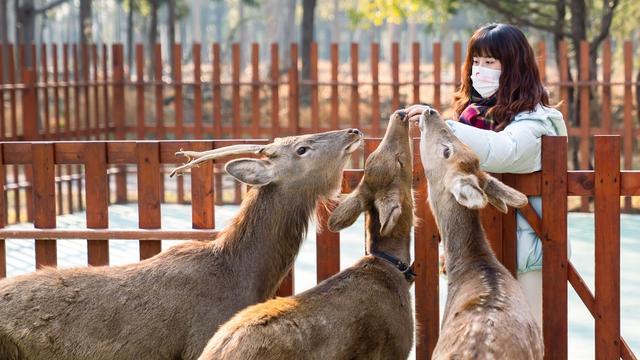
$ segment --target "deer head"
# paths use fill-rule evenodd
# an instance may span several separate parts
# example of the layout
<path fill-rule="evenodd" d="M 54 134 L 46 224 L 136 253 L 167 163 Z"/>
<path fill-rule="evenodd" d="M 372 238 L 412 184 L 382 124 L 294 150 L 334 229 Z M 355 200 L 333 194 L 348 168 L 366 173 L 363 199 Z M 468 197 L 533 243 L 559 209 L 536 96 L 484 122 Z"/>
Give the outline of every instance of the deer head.
<path fill-rule="evenodd" d="M 340 203 L 330 216 L 328 226 L 331 231 L 338 231 L 352 224 L 364 210 L 379 215 L 379 234 L 383 236 L 391 235 L 395 231 L 410 231 L 412 219 L 412 196 L 411 192 L 412 174 L 412 154 L 409 136 L 409 121 L 406 113 L 402 111 L 395 111 L 391 117 L 384 138 L 376 150 L 370 154 L 365 163 L 364 176 L 356 189 Z M 403 222 L 405 229 L 396 229 L 402 214 L 408 221 Z"/>
<path fill-rule="evenodd" d="M 480 169 L 478 157 L 472 150 L 455 136 L 436 110 L 427 108 L 419 118 L 419 127 L 421 132 L 420 147 L 420 155 L 429 184 L 429 201 L 435 201 L 434 196 L 436 191 L 440 193 L 447 192 L 451 194 L 459 204 L 471 209 L 477 209 L 485 207 L 489 203 L 505 214 L 508 206 L 519 208 L 527 205 L 527 199 L 525 195 L 501 182 Z"/>
<path fill-rule="evenodd" d="M 189 161 L 185 164 L 174 169 L 170 176 L 179 175 L 186 170 L 201 163 L 233 155 L 248 154 L 258 154 L 260 158 L 241 158 L 232 160 L 226 163 L 225 171 L 238 180 L 249 185 L 258 187 L 269 185 L 285 185 L 299 191 L 313 189 L 320 192 L 338 188 L 342 177 L 342 170 L 349 158 L 350 154 L 360 146 L 363 136 L 359 129 L 349 129 L 315 134 L 277 138 L 272 143 L 265 145 L 254 145 L 250 144 L 236 145 L 202 152 L 186 151 L 180 151 L 175 154 L 185 156 Z"/>

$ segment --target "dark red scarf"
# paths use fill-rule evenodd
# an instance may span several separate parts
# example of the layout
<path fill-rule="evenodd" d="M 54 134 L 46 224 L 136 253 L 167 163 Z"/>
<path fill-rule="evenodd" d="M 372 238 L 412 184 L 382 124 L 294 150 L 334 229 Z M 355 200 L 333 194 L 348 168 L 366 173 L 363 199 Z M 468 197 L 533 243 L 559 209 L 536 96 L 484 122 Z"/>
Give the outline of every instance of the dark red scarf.
<path fill-rule="evenodd" d="M 459 122 L 481 129 L 491 130 L 495 130 L 496 126 L 498 125 L 493 118 L 486 115 L 489 109 L 496 104 L 497 100 L 495 95 L 488 98 L 482 98 L 475 90 L 472 93 L 471 99 L 466 107 L 459 116 Z"/>

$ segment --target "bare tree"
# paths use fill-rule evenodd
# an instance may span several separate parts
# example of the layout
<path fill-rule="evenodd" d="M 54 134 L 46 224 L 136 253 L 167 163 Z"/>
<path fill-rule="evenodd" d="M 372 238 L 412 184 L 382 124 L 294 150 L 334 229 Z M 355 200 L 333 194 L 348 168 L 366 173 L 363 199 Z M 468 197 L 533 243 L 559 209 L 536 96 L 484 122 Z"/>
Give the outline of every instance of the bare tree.
<path fill-rule="evenodd" d="M 22 2 L 15 0 L 16 22 L 16 43 L 29 44 L 34 43 L 35 33 L 35 24 L 36 16 L 63 4 L 69 0 L 53 0 L 40 7 L 35 6 L 34 0 L 22 0 Z M 32 66 L 31 59 L 32 58 L 30 46 L 25 46 L 25 54 L 24 65 L 28 67 Z M 6 0 L 1 1 L 6 3 Z"/>

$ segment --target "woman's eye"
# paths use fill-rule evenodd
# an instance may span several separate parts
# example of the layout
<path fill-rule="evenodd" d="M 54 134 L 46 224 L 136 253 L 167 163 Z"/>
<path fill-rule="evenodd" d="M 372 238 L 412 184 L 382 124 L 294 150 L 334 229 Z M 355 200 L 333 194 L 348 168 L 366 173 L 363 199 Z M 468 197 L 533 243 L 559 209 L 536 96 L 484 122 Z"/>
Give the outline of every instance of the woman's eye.
<path fill-rule="evenodd" d="M 297 154 L 299 155 L 303 155 L 307 152 L 309 148 L 305 146 L 301 146 L 303 147 L 299 147 L 296 151 Z"/>

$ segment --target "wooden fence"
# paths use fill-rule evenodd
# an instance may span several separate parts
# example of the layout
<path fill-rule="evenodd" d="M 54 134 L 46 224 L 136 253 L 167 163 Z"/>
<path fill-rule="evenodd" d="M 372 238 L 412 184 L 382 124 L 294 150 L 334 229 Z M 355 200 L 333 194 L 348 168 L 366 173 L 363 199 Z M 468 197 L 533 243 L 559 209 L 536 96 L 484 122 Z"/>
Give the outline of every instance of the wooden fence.
<path fill-rule="evenodd" d="M 392 110 L 408 104 L 427 101 L 439 109 L 448 103 L 454 88 L 460 83 L 463 48 L 460 42 L 453 43 L 452 62 L 443 62 L 442 45 L 436 42 L 431 49 L 432 59 L 421 58 L 421 44 L 413 43 L 411 49 L 411 64 L 401 64 L 398 44 L 392 44 L 388 62 L 380 61 L 380 44 L 370 43 L 370 57 L 366 63 L 359 60 L 360 44 L 351 44 L 348 64 L 339 60 L 339 44 L 331 44 L 329 61 L 319 60 L 317 43 L 311 46 L 310 79 L 300 79 L 298 44 L 291 44 L 289 59 L 280 59 L 278 44 L 271 45 L 269 63 L 265 67 L 257 44 L 252 44 L 248 69 L 240 69 L 240 44 L 232 44 L 229 59 L 223 59 L 219 43 L 211 46 L 211 64 L 201 64 L 203 50 L 200 44 L 193 44 L 190 50 L 191 63 L 183 66 L 181 44 L 174 44 L 173 69 L 168 73 L 163 66 L 163 50 L 158 43 L 153 48 L 153 59 L 145 59 L 144 47 L 139 43 L 135 48 L 135 66 L 126 70 L 123 45 L 101 46 L 53 45 L 30 49 L 32 68 L 25 68 L 25 46 L 5 45 L 8 57 L 0 59 L 0 69 L 6 60 L 9 70 L 6 79 L 0 72 L 0 96 L 3 106 L 0 116 L 0 137 L 5 140 L 177 139 L 270 138 L 283 135 L 320 131 L 348 126 L 362 128 L 368 136 L 381 136 L 388 115 Z M 578 93 L 581 107 L 579 125 L 569 127 L 569 136 L 579 140 L 580 169 L 590 168 L 592 149 L 591 134 L 620 134 L 623 138 L 623 166 L 632 170 L 640 136 L 638 113 L 634 113 L 633 88 L 640 85 L 633 78 L 633 50 L 631 41 L 622 42 L 623 64 L 622 81 L 613 79 L 612 42 L 607 39 L 602 46 L 600 79 L 590 79 L 588 68 L 588 44 L 584 41 L 580 47 L 583 62 L 570 82 L 567 43 L 562 42 L 557 50 L 563 62 L 559 71 L 547 63 L 548 54 L 544 42 L 536 45 L 542 79 L 551 91 L 555 100 L 563 100 L 560 109 L 567 120 L 572 113 L 566 101 L 571 88 Z M 5 189 L 12 212 L 10 223 L 33 219 L 30 192 L 30 173 L 18 165 L 7 168 Z M 77 164 L 56 168 L 56 180 L 59 191 L 57 211 L 61 213 L 82 209 L 83 173 Z M 117 180 L 112 201 L 127 202 L 127 168 L 120 166 L 110 170 Z M 590 119 L 590 90 L 599 90 L 601 118 Z M 181 204 L 185 202 L 184 185 L 181 179 L 172 193 Z M 237 186 L 230 201 L 237 203 L 242 196 Z M 152 77 L 145 77 L 145 65 L 154 64 Z M 581 211 L 589 210 L 588 199 L 583 197 Z M 631 198 L 626 198 L 624 211 L 632 210 Z M 223 191 L 217 191 L 217 203 L 224 203 Z M 286 74 L 279 71 L 284 63 L 289 64 Z M 613 115 L 622 109 L 621 117 Z"/>
<path fill-rule="evenodd" d="M 161 184 L 160 169 L 162 165 L 173 165 L 182 160 L 175 157 L 174 152 L 181 148 L 201 151 L 242 142 L 242 140 L 191 140 L 181 141 L 7 142 L 0 144 L 0 180 L 9 166 L 23 165 L 32 170 L 35 230 L 0 229 L 1 239 L 35 239 L 36 268 L 56 265 L 56 239 L 88 239 L 88 265 L 109 265 L 108 239 L 138 239 L 140 248 L 140 258 L 145 259 L 160 252 L 160 239 L 210 239 L 215 235 L 214 191 L 213 163 L 193 169 L 190 176 L 193 230 L 163 230 L 160 218 Z M 567 170 L 567 139 L 563 137 L 547 137 L 543 139 L 542 172 L 524 175 L 501 174 L 501 180 L 528 195 L 542 196 L 543 217 L 538 217 L 530 204 L 521 211 L 543 241 L 543 313 L 546 359 L 567 359 L 567 299 L 568 283 L 573 287 L 595 319 L 596 359 L 636 359 L 620 333 L 620 196 L 640 196 L 640 171 L 621 171 L 618 160 L 621 152 L 620 136 L 595 136 L 595 149 L 595 170 L 573 171 Z M 438 247 L 439 233 L 426 201 L 427 187 L 418 151 L 414 151 L 414 182 L 416 214 L 420 219 L 415 228 L 415 299 L 417 331 L 417 359 L 428 359 L 435 345 L 439 329 Z M 595 199 L 595 297 L 567 257 L 567 196 L 589 196 Z M 123 230 L 110 230 L 108 216 L 109 166 L 137 166 L 139 229 Z M 87 229 L 56 229 L 56 167 L 84 165 Z M 491 207 L 481 212 L 486 232 L 495 253 L 510 271 L 516 273 L 516 219 L 514 210 L 504 215 Z M 317 280 L 321 281 L 340 270 L 340 235 L 326 231 L 317 234 Z M 344 171 L 343 191 L 348 192 L 355 188 L 362 174 L 362 169 Z M 0 240 L 0 277 L 6 276 L 5 240 Z M 279 294 L 286 295 L 294 293 L 292 273 L 281 286 Z M 381 139 L 365 139 L 365 156 L 376 148 Z M 6 211 L 1 211 L 0 225 L 5 225 Z M 321 222 L 326 222 L 327 214 L 321 213 Z"/>

